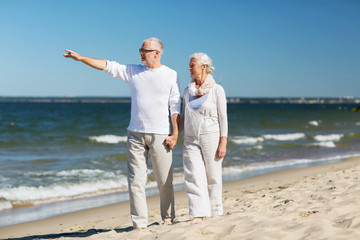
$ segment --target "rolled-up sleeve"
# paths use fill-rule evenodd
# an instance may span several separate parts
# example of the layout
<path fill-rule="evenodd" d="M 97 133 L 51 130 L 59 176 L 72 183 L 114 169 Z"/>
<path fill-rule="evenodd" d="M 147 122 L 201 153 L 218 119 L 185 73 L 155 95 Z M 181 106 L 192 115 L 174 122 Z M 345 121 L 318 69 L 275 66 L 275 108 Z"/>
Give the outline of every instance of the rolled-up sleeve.
<path fill-rule="evenodd" d="M 123 65 L 118 63 L 114 61 L 110 61 L 106 60 L 107 64 L 104 70 L 102 70 L 113 77 L 120 79 L 128 83 L 129 83 L 130 80 L 129 75 L 129 68 L 127 65 Z"/>
<path fill-rule="evenodd" d="M 220 131 L 220 136 L 223 137 L 227 137 L 228 133 L 228 128 L 227 109 L 227 102 L 225 92 L 223 88 L 223 87 L 220 86 L 218 89 L 217 94 L 217 109 L 219 121 Z"/>
<path fill-rule="evenodd" d="M 172 85 L 169 99 L 169 104 L 171 115 L 176 114 L 180 114 L 181 101 L 180 90 L 179 78 L 177 76 L 176 78 L 176 82 Z"/>

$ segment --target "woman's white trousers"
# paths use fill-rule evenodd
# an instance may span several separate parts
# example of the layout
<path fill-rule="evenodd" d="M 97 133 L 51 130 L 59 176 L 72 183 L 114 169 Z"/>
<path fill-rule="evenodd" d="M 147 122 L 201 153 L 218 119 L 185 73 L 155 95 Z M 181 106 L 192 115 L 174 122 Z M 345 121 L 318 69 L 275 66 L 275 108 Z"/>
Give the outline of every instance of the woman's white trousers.
<path fill-rule="evenodd" d="M 208 217 L 216 215 L 223 215 L 222 194 L 222 159 L 216 159 L 216 153 L 219 143 L 220 136 L 218 132 L 216 133 L 202 134 L 197 137 L 184 136 L 183 160 L 185 177 L 185 184 L 188 196 L 189 204 L 189 214 L 190 218 L 197 217 Z"/>

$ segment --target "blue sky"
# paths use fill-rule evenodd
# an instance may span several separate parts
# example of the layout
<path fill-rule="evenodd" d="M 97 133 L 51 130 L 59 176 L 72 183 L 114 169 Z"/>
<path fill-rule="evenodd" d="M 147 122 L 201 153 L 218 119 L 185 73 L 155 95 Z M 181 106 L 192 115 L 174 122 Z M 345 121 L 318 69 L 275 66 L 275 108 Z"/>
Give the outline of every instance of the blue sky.
<path fill-rule="evenodd" d="M 276 0 L 170 1 L 137 1 L 43 0 L 0 0 L 0 65 L 0 96 L 129 96 L 129 88 L 127 84 L 100 71 L 92 69 L 85 65 L 63 57 L 64 49 L 70 49 L 86 56 L 117 61 L 124 64 L 131 63 L 140 63 L 139 49 L 143 40 L 149 37 L 159 37 L 164 43 L 165 51 L 162 59 L 162 63 L 176 70 L 179 74 L 182 92 L 189 81 L 188 61 L 190 55 L 195 52 L 205 52 L 213 59 L 215 80 L 222 84 L 228 96 L 249 97 L 330 97 L 349 96 L 360 97 L 360 0 Z"/>

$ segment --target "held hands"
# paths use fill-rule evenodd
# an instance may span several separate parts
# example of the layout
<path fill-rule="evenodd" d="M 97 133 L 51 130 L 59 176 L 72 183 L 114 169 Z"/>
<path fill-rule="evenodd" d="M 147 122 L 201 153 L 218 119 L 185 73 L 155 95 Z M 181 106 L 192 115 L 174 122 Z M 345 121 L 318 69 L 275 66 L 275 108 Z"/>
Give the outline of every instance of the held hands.
<path fill-rule="evenodd" d="M 173 135 L 172 135 L 168 137 L 167 137 L 165 141 L 165 144 L 168 146 L 169 150 L 172 150 L 175 146 L 177 143 L 177 141 L 178 137 Z"/>
<path fill-rule="evenodd" d="M 80 55 L 77 53 L 73 51 L 65 49 L 67 50 L 64 50 L 68 53 L 62 55 L 67 58 L 71 58 L 77 61 L 81 61 L 81 55 Z"/>

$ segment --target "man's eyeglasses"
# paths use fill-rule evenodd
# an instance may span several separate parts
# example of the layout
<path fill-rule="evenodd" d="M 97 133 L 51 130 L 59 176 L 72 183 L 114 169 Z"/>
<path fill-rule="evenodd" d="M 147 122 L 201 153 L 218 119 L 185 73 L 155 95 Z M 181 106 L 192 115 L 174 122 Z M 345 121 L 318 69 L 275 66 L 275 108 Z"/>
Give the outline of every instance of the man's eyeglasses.
<path fill-rule="evenodd" d="M 139 51 L 139 53 L 145 53 L 146 55 L 146 53 L 154 51 L 159 51 L 157 50 L 149 50 L 140 48 Z"/>

